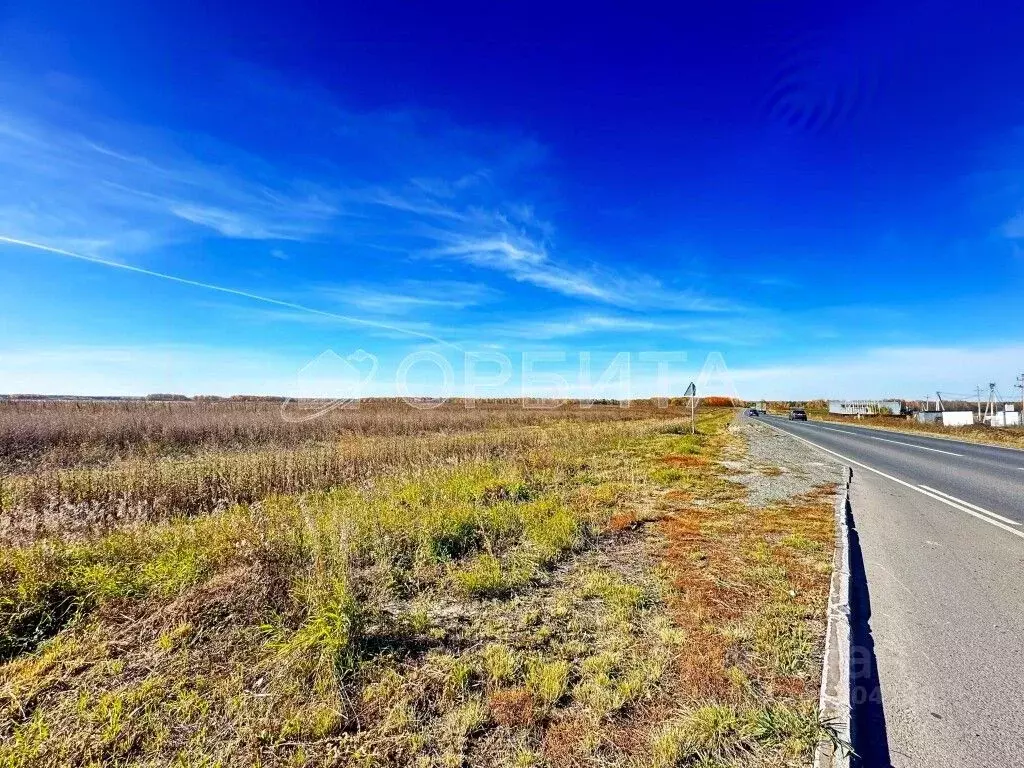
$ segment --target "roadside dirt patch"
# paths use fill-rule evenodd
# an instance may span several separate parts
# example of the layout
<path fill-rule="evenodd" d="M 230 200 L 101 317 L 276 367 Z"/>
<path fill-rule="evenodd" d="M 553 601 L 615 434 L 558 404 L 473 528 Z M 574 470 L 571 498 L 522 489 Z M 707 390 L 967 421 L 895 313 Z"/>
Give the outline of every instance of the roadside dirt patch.
<path fill-rule="evenodd" d="M 729 480 L 746 486 L 748 503 L 756 507 L 764 507 L 776 502 L 784 502 L 835 483 L 842 469 L 842 465 L 805 444 L 754 419 L 739 417 L 729 426 L 729 432 L 742 440 L 743 450 L 735 452 L 721 463 L 730 471 Z"/>
<path fill-rule="evenodd" d="M 665 570 L 674 584 L 670 604 L 675 622 L 686 638 L 685 651 L 676 660 L 675 698 L 682 710 L 677 742 L 666 739 L 676 765 L 702 764 L 706 754 L 692 748 L 694 723 L 732 723 L 734 729 L 719 744 L 721 765 L 796 765 L 767 745 L 743 740 L 741 723 L 755 712 L 784 712 L 796 722 L 805 717 L 810 735 L 819 727 L 814 713 L 821 666 L 833 537 L 832 495 L 839 471 L 803 449 L 795 440 L 780 441 L 768 427 L 739 422 L 704 444 L 705 465 L 691 465 L 689 476 L 661 498 L 666 516 L 660 528 L 665 537 Z"/>
<path fill-rule="evenodd" d="M 708 460 L 703 457 L 695 455 L 669 455 L 661 458 L 661 462 L 670 466 L 677 467 L 687 467 L 704 466 L 708 464 Z"/>

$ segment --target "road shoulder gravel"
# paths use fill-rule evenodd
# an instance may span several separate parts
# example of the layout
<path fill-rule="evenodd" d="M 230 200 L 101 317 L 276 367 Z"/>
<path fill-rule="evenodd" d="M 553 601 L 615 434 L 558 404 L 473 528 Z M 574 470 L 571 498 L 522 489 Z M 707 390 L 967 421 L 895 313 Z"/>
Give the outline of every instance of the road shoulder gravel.
<path fill-rule="evenodd" d="M 742 438 L 746 445 L 746 452 L 742 455 L 733 455 L 721 463 L 731 472 L 730 479 L 747 487 L 749 505 L 757 507 L 765 507 L 774 502 L 785 501 L 809 492 L 823 485 L 838 482 L 843 465 L 825 454 L 757 419 L 740 416 L 730 425 L 730 431 Z"/>

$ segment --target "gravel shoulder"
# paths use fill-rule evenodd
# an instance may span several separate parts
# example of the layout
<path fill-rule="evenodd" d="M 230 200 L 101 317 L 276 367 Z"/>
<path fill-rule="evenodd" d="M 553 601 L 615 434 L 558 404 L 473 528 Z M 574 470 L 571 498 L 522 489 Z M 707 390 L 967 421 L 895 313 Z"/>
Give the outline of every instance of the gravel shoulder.
<path fill-rule="evenodd" d="M 748 494 L 747 502 L 752 506 L 764 507 L 776 502 L 785 501 L 809 492 L 824 484 L 836 482 L 842 465 L 794 438 L 778 431 L 755 419 L 738 416 L 729 428 L 731 433 L 741 438 L 747 449 L 743 452 L 734 451 L 721 462 L 731 473 L 729 480 L 746 486 Z"/>

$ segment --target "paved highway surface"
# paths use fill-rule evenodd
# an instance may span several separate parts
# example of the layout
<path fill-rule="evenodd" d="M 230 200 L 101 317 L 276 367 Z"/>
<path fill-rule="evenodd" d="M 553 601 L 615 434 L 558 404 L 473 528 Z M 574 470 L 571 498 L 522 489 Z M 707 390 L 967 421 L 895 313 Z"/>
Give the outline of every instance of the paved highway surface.
<path fill-rule="evenodd" d="M 1024 766 L 1024 451 L 985 446 L 821 422 L 791 422 L 784 418 L 760 417 L 772 425 L 827 450 L 854 469 L 851 487 L 853 584 L 855 744 L 865 767 L 886 766 L 925 768 L 931 766 Z"/>

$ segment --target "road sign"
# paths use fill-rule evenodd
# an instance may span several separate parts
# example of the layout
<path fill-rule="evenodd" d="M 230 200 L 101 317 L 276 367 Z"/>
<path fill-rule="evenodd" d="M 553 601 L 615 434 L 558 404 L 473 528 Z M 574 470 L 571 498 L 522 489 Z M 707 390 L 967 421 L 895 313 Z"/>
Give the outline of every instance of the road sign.
<path fill-rule="evenodd" d="M 695 383 L 691 382 L 684 393 L 684 397 L 690 397 L 691 403 L 691 434 L 695 433 L 695 409 L 696 387 Z"/>

